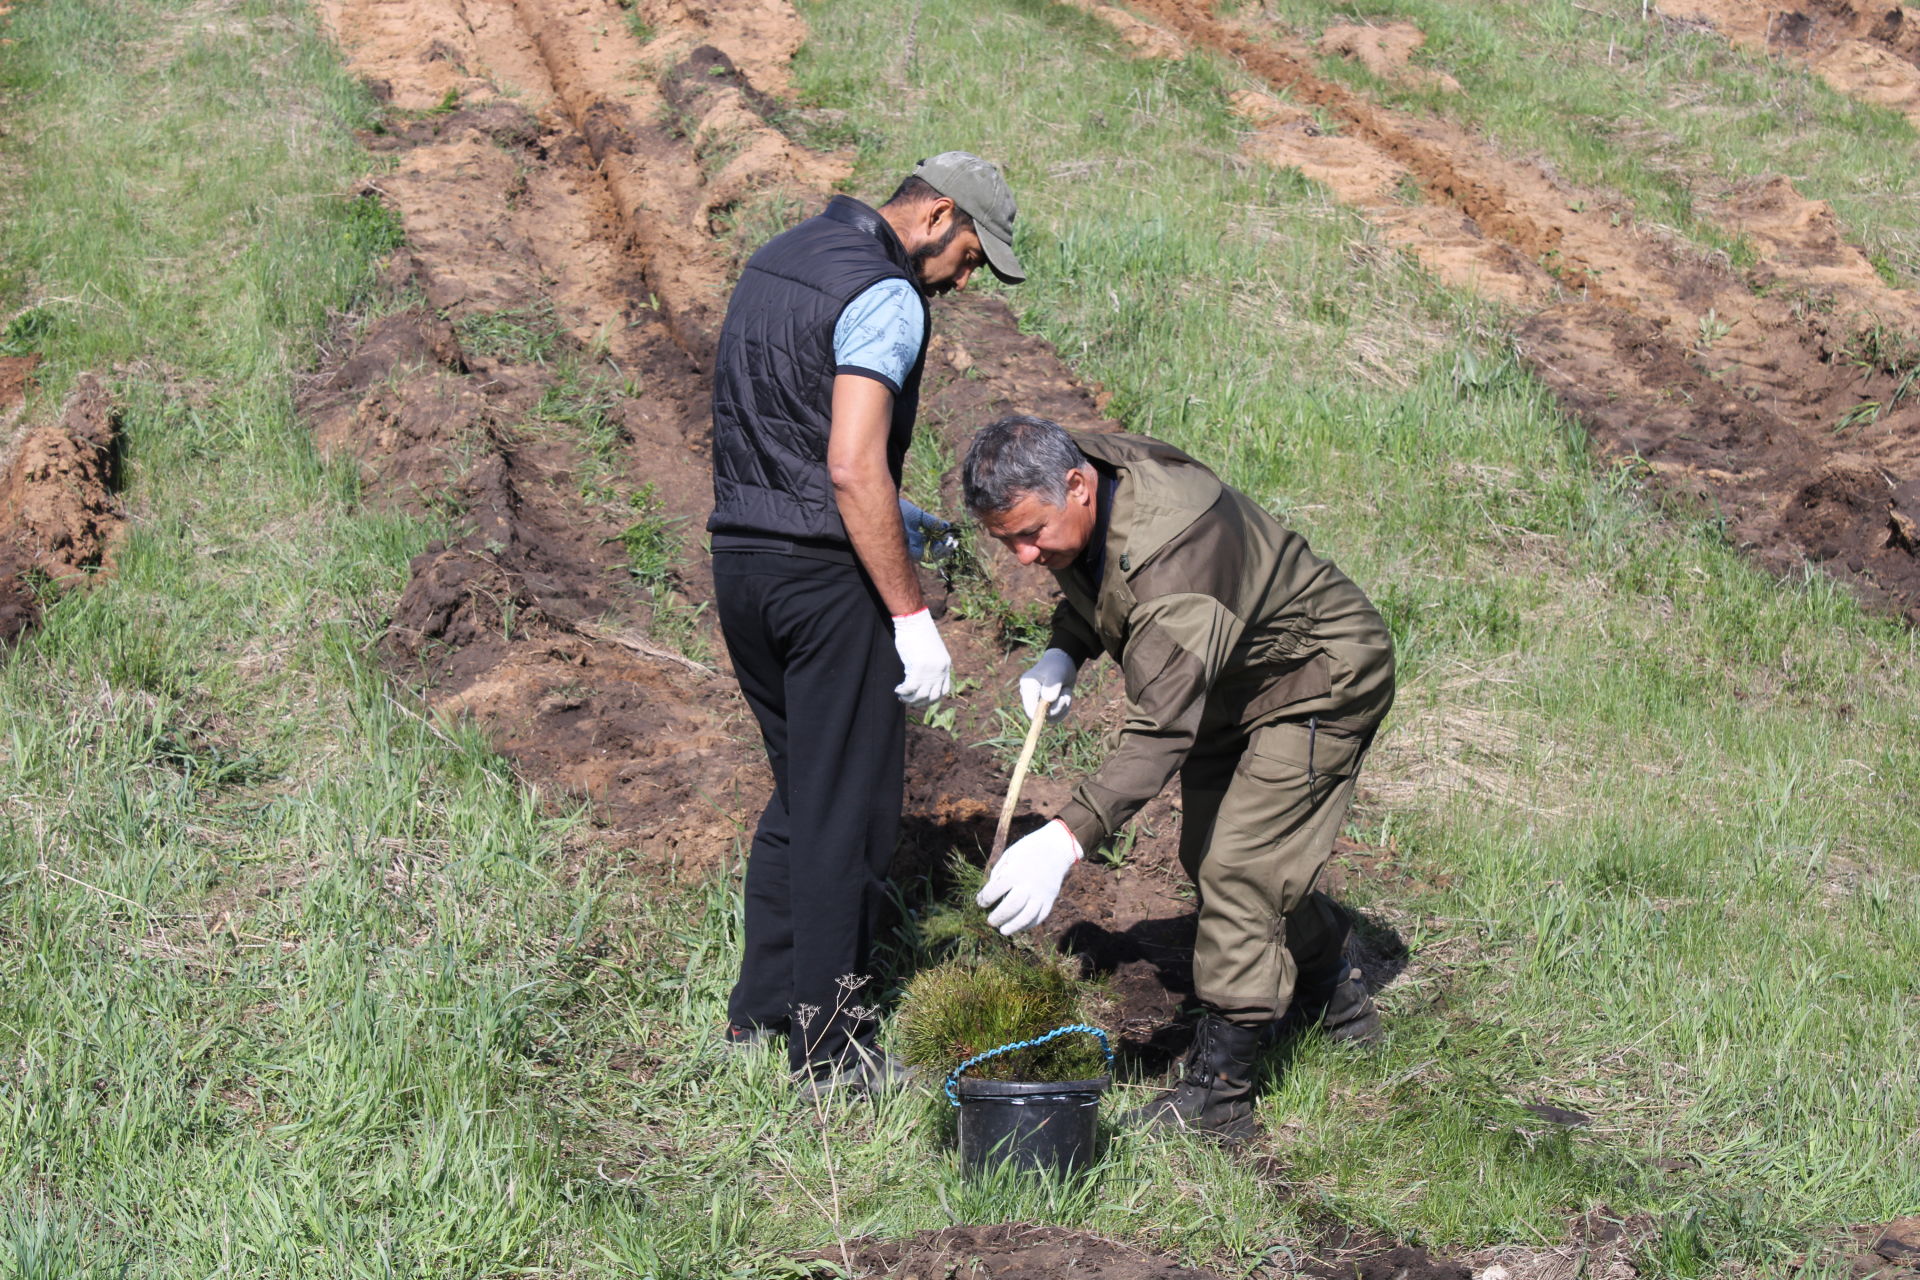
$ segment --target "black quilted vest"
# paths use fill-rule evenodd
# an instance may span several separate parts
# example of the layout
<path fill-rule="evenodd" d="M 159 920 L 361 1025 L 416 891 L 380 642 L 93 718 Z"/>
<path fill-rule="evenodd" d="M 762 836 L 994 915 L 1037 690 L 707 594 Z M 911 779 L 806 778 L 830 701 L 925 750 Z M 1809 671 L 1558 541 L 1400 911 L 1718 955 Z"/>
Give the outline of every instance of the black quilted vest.
<path fill-rule="evenodd" d="M 822 213 L 773 238 L 750 258 L 731 298 L 718 346 L 713 396 L 715 509 L 707 525 L 710 532 L 768 536 L 828 547 L 848 545 L 826 464 L 834 375 L 833 331 L 845 306 L 870 285 L 889 277 L 916 279 L 902 244 L 873 208 L 844 196 L 835 196 Z M 898 485 L 915 418 L 926 347 L 924 335 L 920 352 L 894 401 L 887 450 L 889 469 Z"/>

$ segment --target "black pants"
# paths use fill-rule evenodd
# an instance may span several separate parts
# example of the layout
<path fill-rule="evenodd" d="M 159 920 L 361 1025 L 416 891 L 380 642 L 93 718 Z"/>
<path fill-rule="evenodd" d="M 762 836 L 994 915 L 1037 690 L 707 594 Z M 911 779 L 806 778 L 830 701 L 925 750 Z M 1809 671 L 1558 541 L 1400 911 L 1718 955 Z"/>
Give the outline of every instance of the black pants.
<path fill-rule="evenodd" d="M 733 1024 L 788 1030 L 792 1066 L 817 1070 L 845 1059 L 850 1042 L 869 1043 L 875 1030 L 870 1011 L 879 989 L 869 967 L 871 944 L 884 900 L 884 881 L 895 847 L 903 797 L 904 709 L 892 690 L 902 678 L 889 613 L 857 566 L 773 552 L 720 551 L 714 554 L 717 612 L 740 686 L 761 727 L 776 785 L 752 839 L 745 881 L 745 953 L 728 1008 Z"/>

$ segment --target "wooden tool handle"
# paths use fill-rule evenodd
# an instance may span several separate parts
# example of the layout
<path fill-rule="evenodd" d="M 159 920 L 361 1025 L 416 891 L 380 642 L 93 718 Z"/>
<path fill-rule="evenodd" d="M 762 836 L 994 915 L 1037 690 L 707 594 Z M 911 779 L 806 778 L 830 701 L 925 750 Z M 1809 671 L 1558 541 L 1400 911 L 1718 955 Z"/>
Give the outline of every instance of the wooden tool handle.
<path fill-rule="evenodd" d="M 1042 706 L 1033 718 L 1012 775 L 1007 795 L 1000 814 L 987 867 L 990 871 L 1005 849 L 1011 821 L 1018 803 L 1019 794 L 1033 757 L 1043 728 L 1046 722 L 1046 707 Z"/>

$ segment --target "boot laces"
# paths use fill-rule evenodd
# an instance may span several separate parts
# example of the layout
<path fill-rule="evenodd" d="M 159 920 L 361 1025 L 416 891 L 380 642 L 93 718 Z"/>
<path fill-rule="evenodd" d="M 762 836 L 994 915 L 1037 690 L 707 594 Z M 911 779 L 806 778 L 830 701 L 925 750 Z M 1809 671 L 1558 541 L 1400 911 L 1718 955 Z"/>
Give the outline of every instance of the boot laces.
<path fill-rule="evenodd" d="M 1213 1019 L 1203 1017 L 1196 1029 L 1194 1040 L 1188 1053 L 1183 1074 L 1184 1083 L 1205 1088 L 1215 1083 L 1215 1074 L 1211 1066 L 1214 1055 L 1213 1039 L 1215 1030 Z"/>

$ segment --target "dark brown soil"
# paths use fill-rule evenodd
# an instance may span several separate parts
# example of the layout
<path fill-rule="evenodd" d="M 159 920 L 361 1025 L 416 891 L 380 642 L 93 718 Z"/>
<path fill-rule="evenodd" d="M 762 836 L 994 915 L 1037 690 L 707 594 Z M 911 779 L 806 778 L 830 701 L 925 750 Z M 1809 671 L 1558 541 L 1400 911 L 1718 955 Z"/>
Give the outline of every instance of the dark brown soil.
<path fill-rule="evenodd" d="M 1845 1273 L 1857 1280 L 1920 1280 L 1920 1215 L 1850 1228 L 1808 1257 L 1800 1273 L 1808 1275 Z"/>
<path fill-rule="evenodd" d="M 1433 1258 L 1426 1249 L 1415 1246 L 1397 1246 L 1381 1252 L 1348 1260 L 1315 1262 L 1301 1269 L 1305 1274 L 1335 1280 L 1470 1280 L 1473 1269 L 1457 1262 Z"/>
<path fill-rule="evenodd" d="M 1092 1235 L 1056 1227 L 1011 1224 L 983 1227 L 955 1227 L 891 1241 L 856 1243 L 843 1255 L 837 1250 L 823 1251 L 821 1258 L 850 1268 L 854 1276 L 932 1280 L 1225 1280 L 1216 1271 L 1182 1267 Z"/>
<path fill-rule="evenodd" d="M 11 449 L 0 479 L 0 644 L 9 643 L 37 622 L 45 598 L 79 586 L 109 561 L 113 541 L 123 522 L 116 496 L 120 420 L 110 398 L 96 378 L 82 377 L 56 421 L 28 429 Z M 11 362 L 0 373 L 0 420 L 18 406 L 5 397 L 23 397 L 33 363 L 30 358 Z"/>

